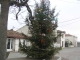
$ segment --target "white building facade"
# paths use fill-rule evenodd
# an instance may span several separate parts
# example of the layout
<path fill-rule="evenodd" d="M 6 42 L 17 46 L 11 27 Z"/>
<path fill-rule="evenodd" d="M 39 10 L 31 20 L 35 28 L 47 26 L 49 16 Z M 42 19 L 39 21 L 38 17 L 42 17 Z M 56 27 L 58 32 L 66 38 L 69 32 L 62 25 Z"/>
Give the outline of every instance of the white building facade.
<path fill-rule="evenodd" d="M 58 38 L 57 39 L 57 43 L 61 45 L 59 46 L 65 48 L 65 31 L 63 31 L 57 30 L 57 34 Z"/>
<path fill-rule="evenodd" d="M 30 46 L 30 42 L 27 40 L 25 39 L 29 37 L 26 36 L 26 37 L 22 34 L 18 32 L 12 30 L 8 30 L 7 33 L 7 39 L 6 43 L 7 51 L 17 51 L 15 52 L 19 51 L 19 42 L 23 43 L 25 40 L 26 45 L 29 46 Z"/>
<path fill-rule="evenodd" d="M 22 40 L 24 41 L 24 39 L 12 38 L 7 38 L 7 43 L 6 41 L 7 47 L 7 51 L 16 51 L 16 53 L 19 49 L 19 41 Z"/>
<path fill-rule="evenodd" d="M 17 30 L 17 32 L 22 33 L 28 36 L 31 36 L 29 28 L 30 27 L 26 25 Z"/>
<path fill-rule="evenodd" d="M 65 40 L 69 42 L 71 42 L 74 47 L 77 47 L 77 37 L 69 34 L 66 34 Z"/>

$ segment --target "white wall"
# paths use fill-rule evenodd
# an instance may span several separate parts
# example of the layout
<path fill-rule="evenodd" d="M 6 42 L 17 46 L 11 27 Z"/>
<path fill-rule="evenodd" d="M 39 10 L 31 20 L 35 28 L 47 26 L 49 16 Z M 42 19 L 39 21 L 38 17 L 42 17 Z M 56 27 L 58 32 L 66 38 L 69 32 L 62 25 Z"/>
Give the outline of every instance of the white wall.
<path fill-rule="evenodd" d="M 15 39 L 15 51 L 18 51 L 19 47 L 19 39 Z"/>
<path fill-rule="evenodd" d="M 61 38 L 61 47 L 63 44 L 63 48 L 65 48 L 65 33 L 60 34 L 62 35 Z"/>
<path fill-rule="evenodd" d="M 19 50 L 19 42 L 20 40 L 22 44 L 24 41 L 25 40 L 25 42 L 27 46 L 31 46 L 31 45 L 30 41 L 24 39 L 13 38 L 7 38 L 6 45 L 7 48 L 8 39 L 10 39 L 10 40 L 12 43 L 12 49 L 11 46 L 10 47 L 11 49 L 7 49 L 7 51 L 13 51 L 18 52 Z M 11 43 L 10 42 L 10 44 L 11 44 Z"/>
<path fill-rule="evenodd" d="M 61 37 L 60 35 L 57 39 L 57 43 L 60 44 L 61 47 L 65 48 L 65 33 L 61 33 Z M 59 34 L 59 33 L 58 32 L 58 34 Z M 62 42 L 63 42 L 63 43 L 62 44 Z"/>
<path fill-rule="evenodd" d="M 31 45 L 29 41 L 27 41 L 24 39 L 16 39 L 14 41 L 14 49 L 15 47 L 14 51 L 17 51 L 15 52 L 19 51 L 19 40 L 22 44 L 24 41 L 25 40 L 25 42 L 27 46 L 30 46 Z"/>
<path fill-rule="evenodd" d="M 23 45 L 24 40 L 26 45 L 27 46 L 31 46 L 31 45 L 30 41 L 29 41 L 25 39 L 20 39 L 20 41 Z"/>
<path fill-rule="evenodd" d="M 77 37 L 74 37 L 74 44 L 76 48 L 77 46 Z"/>
<path fill-rule="evenodd" d="M 29 26 L 26 25 L 21 28 L 17 30 L 18 31 L 16 32 L 23 33 L 26 35 L 31 36 L 29 29 Z"/>
<path fill-rule="evenodd" d="M 15 51 L 15 39 L 13 37 L 13 51 Z"/>
<path fill-rule="evenodd" d="M 30 41 L 23 39 L 15 39 L 15 50 L 16 52 L 19 51 L 19 40 L 23 45 L 24 40 L 26 45 L 26 46 L 30 46 L 31 45 Z"/>

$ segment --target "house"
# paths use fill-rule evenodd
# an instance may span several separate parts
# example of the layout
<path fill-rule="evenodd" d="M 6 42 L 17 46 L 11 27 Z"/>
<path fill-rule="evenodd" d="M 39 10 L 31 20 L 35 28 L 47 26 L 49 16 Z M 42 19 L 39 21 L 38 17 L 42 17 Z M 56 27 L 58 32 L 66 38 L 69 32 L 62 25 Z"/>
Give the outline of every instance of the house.
<path fill-rule="evenodd" d="M 60 47 L 66 48 L 65 47 L 65 31 L 57 30 L 57 38 L 58 36 L 57 40 L 57 44 L 61 46 Z"/>
<path fill-rule="evenodd" d="M 65 37 L 66 45 L 68 42 L 69 47 L 74 46 L 72 47 L 77 47 L 77 37 L 73 35 L 69 34 L 66 34 Z"/>
<path fill-rule="evenodd" d="M 65 45 L 65 31 L 55 30 L 52 32 L 55 33 L 55 37 L 58 35 L 56 34 L 61 34 L 63 36 L 59 36 L 56 43 L 53 45 L 56 47 L 63 47 L 64 49 Z M 24 33 L 26 35 L 31 36 L 29 29 L 29 26 L 26 25 L 17 30 L 17 32 L 22 33 Z"/>
<path fill-rule="evenodd" d="M 30 45 L 29 41 L 28 41 L 25 39 L 29 37 L 25 36 L 22 34 L 18 32 L 12 30 L 8 30 L 7 33 L 7 41 L 6 42 L 7 46 L 6 44 L 7 50 L 8 51 L 18 51 L 19 49 L 19 42 L 21 42 L 26 41 L 26 45 L 29 46 Z"/>
<path fill-rule="evenodd" d="M 80 42 L 77 42 L 77 47 L 80 47 Z"/>

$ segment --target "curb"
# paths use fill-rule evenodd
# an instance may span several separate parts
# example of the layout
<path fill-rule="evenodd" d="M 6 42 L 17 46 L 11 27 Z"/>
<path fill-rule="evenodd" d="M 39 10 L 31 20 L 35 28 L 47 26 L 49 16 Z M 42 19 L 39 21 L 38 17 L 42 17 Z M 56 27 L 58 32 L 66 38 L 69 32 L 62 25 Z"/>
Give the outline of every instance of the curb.
<path fill-rule="evenodd" d="M 69 60 L 69 59 L 61 57 L 61 60 Z"/>
<path fill-rule="evenodd" d="M 56 56 L 51 59 L 52 60 L 61 60 L 61 57 L 57 56 Z"/>
<path fill-rule="evenodd" d="M 9 59 L 6 60 L 31 60 L 31 59 L 19 58 L 11 58 Z M 51 59 L 52 60 L 61 60 L 61 57 L 53 57 L 55 58 Z M 43 60 L 45 60 L 44 58 Z"/>
<path fill-rule="evenodd" d="M 56 60 L 61 60 L 61 57 L 60 57 Z"/>

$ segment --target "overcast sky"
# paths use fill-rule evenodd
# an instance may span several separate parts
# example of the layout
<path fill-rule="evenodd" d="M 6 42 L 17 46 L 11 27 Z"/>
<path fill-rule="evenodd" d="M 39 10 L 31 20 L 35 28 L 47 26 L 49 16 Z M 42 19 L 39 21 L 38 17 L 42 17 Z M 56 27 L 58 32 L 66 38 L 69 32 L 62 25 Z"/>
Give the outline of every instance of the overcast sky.
<path fill-rule="evenodd" d="M 80 41 L 80 37 L 79 39 L 80 33 L 80 0 L 50 0 L 51 8 L 54 8 L 56 5 L 56 12 L 59 12 L 58 21 L 58 28 L 57 29 L 64 31 L 67 33 L 74 35 L 78 37 L 78 41 Z M 24 12 L 18 17 L 20 17 L 18 21 L 15 19 L 15 13 L 18 12 L 14 10 L 17 10 L 15 8 L 11 9 L 10 9 L 8 21 L 8 29 L 12 29 L 12 27 L 15 31 L 16 30 L 25 25 L 24 22 L 24 18 L 25 18 L 27 13 L 26 10 L 26 9 L 24 6 L 22 11 L 25 11 L 25 12 Z M 29 5 L 30 3 L 32 10 L 35 2 L 34 1 L 35 0 L 31 1 L 33 0 L 30 0 Z M 26 13 L 25 15 L 24 13 L 25 13 Z"/>

